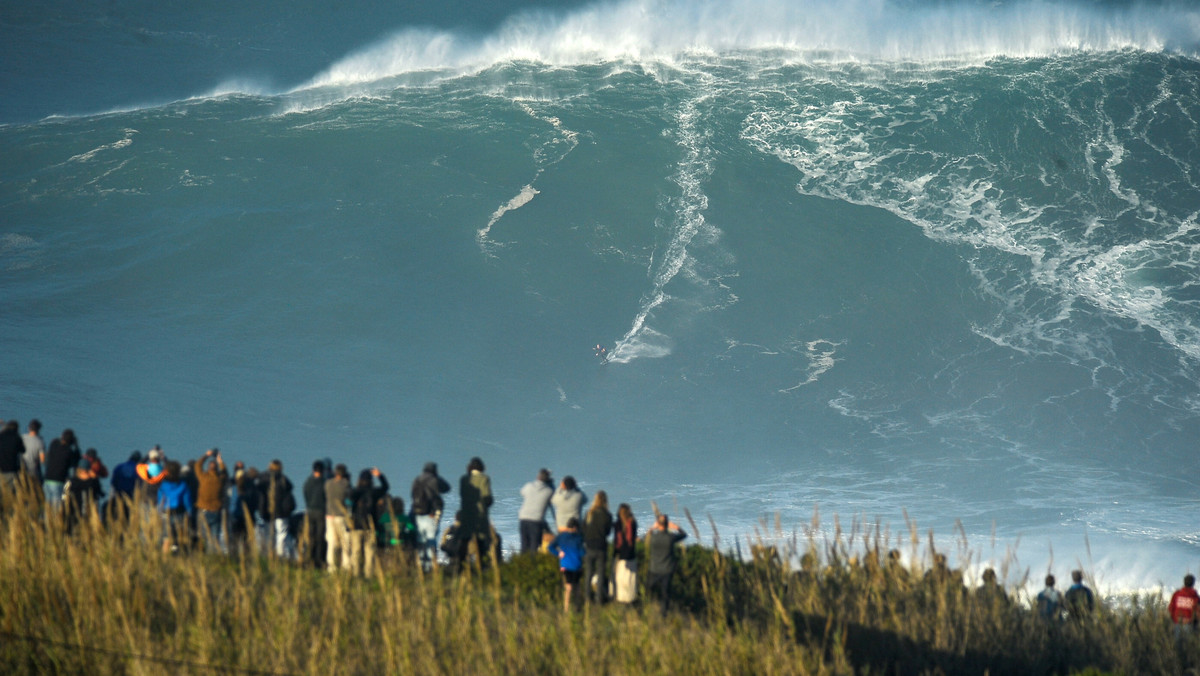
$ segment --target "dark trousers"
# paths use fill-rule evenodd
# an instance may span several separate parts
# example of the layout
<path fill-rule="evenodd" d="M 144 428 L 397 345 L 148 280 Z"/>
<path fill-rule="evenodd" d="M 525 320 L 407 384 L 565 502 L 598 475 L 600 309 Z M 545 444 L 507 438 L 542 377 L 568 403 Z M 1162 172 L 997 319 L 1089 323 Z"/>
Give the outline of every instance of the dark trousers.
<path fill-rule="evenodd" d="M 326 567 L 326 550 L 327 546 L 325 533 L 326 521 L 324 513 L 309 511 L 306 513 L 308 541 L 304 553 L 303 561 L 311 564 L 318 568 Z"/>
<path fill-rule="evenodd" d="M 488 531 L 480 530 L 469 532 L 463 530 L 456 548 L 456 553 L 450 554 L 453 566 L 456 572 L 461 569 L 463 565 L 473 555 L 477 556 L 478 565 L 482 568 L 487 564 L 498 562 L 495 545 L 490 535 L 490 523 L 481 527 Z"/>
<path fill-rule="evenodd" d="M 584 580 L 586 593 L 585 598 L 589 600 L 594 599 L 602 603 L 608 601 L 608 584 L 607 547 L 600 549 L 589 548 L 585 549 L 584 566 Z M 592 589 L 593 575 L 597 576 L 595 592 Z"/>
<path fill-rule="evenodd" d="M 670 598 L 670 583 L 673 575 L 673 571 L 663 573 L 650 573 L 648 580 L 648 587 L 651 595 L 658 597 L 660 601 L 664 616 L 669 608 Z"/>
<path fill-rule="evenodd" d="M 519 521 L 520 537 L 520 553 L 524 554 L 537 552 L 540 548 L 542 539 L 542 534 L 546 527 L 544 521 L 524 520 Z"/>

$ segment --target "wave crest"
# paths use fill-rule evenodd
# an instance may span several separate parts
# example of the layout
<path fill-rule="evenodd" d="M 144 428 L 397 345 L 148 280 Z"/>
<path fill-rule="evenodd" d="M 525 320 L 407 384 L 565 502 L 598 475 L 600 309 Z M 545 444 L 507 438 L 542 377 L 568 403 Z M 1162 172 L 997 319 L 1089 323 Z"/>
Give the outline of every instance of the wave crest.
<path fill-rule="evenodd" d="M 1063 52 L 1136 50 L 1196 53 L 1200 43 L 1200 9 L 1171 4 L 1104 9 L 1073 2 L 1032 2 L 917 6 L 882 0 L 818 0 L 801 4 L 783 0 L 628 0 L 596 5 L 568 13 L 539 12 L 516 14 L 491 35 L 473 36 L 461 33 L 410 28 L 337 62 L 302 88 L 359 84 L 421 71 L 477 72 L 502 62 L 529 61 L 561 66 L 606 62 L 667 62 L 702 55 L 768 51 L 788 59 L 917 61 L 1047 56 Z"/>

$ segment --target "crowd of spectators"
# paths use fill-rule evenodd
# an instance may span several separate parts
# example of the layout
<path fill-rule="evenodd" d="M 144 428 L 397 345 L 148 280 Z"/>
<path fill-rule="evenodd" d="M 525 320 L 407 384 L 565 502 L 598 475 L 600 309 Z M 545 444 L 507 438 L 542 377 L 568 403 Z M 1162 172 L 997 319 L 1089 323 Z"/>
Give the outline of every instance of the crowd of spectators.
<path fill-rule="evenodd" d="M 71 428 L 45 445 L 39 420 L 32 420 L 22 435 L 17 421 L 0 422 L 0 487 L 11 492 L 23 486 L 42 501 L 44 518 L 64 518 L 69 531 L 92 510 L 104 521 L 155 518 L 161 525 L 160 545 L 166 554 L 202 550 L 218 554 L 259 554 L 364 576 L 375 574 L 379 554 L 392 551 L 428 572 L 441 563 L 458 572 L 465 563 L 488 565 L 502 558 L 501 539 L 489 519 L 494 496 L 482 459 L 472 457 L 458 483 L 459 508 L 443 533 L 442 523 L 451 484 L 439 474 L 437 463 L 428 461 L 411 485 L 409 504 L 393 493 L 389 480 L 377 466 L 360 470 L 354 482 L 349 468 L 327 458 L 314 461 L 300 488 L 303 508 L 296 501 L 296 488 L 278 458 L 261 471 L 238 460 L 231 465 L 216 447 L 191 460 L 171 457 L 159 446 L 133 454 L 110 470 L 93 447 L 83 452 Z M 557 556 L 569 607 L 582 579 L 589 581 L 586 601 L 631 603 L 636 599 L 638 527 L 629 504 L 621 504 L 614 519 L 605 491 L 598 491 L 590 502 L 571 475 L 555 486 L 547 469 L 520 490 L 520 555 L 547 553 Z M 662 514 L 643 538 L 649 553 L 649 585 L 666 604 L 676 554 L 674 546 L 686 534 Z M 613 560 L 609 561 L 611 535 Z"/>
<path fill-rule="evenodd" d="M 455 572 L 468 562 L 486 566 L 501 559 L 501 539 L 489 519 L 494 496 L 482 459 L 472 457 L 458 483 L 460 506 L 443 534 L 441 526 L 451 484 L 439 474 L 437 463 L 428 462 L 411 484 L 410 502 L 391 494 L 391 483 L 378 467 L 363 468 L 352 484 L 350 469 L 327 458 L 315 461 L 300 490 L 305 506 L 300 509 L 282 461 L 273 459 L 263 472 L 238 460 L 230 467 L 218 448 L 209 449 L 197 460 L 170 459 L 159 445 L 142 454 L 139 450 L 109 470 L 94 447 L 81 452 L 75 433 L 68 428 L 46 445 L 41 435 L 42 424 L 35 418 L 22 435 L 17 421 L 0 422 L 0 489 L 13 494 L 23 486 L 42 501 L 45 518 L 64 518 L 68 532 L 93 509 L 104 520 L 156 517 L 161 524 L 161 547 L 166 554 L 202 549 L 215 554 L 259 554 L 363 576 L 375 574 L 379 553 L 393 551 L 428 572 L 441 561 Z M 566 476 L 556 485 L 545 468 L 520 489 L 519 556 L 544 552 L 557 557 L 563 581 L 565 609 L 578 601 L 633 603 L 637 597 L 638 526 L 629 504 L 619 504 L 615 517 L 610 511 L 607 492 L 598 490 L 590 502 L 573 476 Z M 646 587 L 667 612 L 679 543 L 687 533 L 660 512 L 643 538 L 648 566 Z M 1068 591 L 1059 593 L 1051 574 L 1034 602 L 1037 615 L 1050 624 L 1085 618 L 1096 610 L 1095 594 L 1084 583 L 1082 570 L 1074 570 Z M 1200 622 L 1200 599 L 1190 573 L 1169 601 L 1168 612 L 1180 640 L 1192 634 Z M 986 570 L 980 592 L 1007 599 L 992 570 Z M 951 574 L 940 556 L 928 575 Z M 101 480 L 110 480 L 107 492 Z"/>

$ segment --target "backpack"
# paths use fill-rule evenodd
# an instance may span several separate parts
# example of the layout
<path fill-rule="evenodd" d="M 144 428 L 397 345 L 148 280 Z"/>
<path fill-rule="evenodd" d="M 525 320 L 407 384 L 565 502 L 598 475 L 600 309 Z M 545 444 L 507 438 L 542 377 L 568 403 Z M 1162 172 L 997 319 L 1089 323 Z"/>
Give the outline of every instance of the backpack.
<path fill-rule="evenodd" d="M 411 507 L 414 514 L 423 515 L 432 514 L 434 502 L 431 495 L 431 489 L 429 483 L 426 479 L 425 475 L 421 475 L 414 483 L 412 494 L 413 501 Z"/>
<path fill-rule="evenodd" d="M 281 518 L 286 515 L 290 515 L 296 510 L 297 506 L 295 498 L 292 491 L 288 490 L 285 494 L 282 501 L 280 513 L 276 515 Z"/>

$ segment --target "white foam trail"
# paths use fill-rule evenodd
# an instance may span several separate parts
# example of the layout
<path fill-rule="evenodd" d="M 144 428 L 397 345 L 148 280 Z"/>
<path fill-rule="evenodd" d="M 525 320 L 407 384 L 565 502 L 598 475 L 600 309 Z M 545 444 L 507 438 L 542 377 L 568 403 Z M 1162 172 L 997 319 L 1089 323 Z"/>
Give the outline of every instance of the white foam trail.
<path fill-rule="evenodd" d="M 453 32 L 409 28 L 339 61 L 300 88 L 363 84 L 407 74 L 432 71 L 460 75 L 519 60 L 562 66 L 624 61 L 671 64 L 686 56 L 768 51 L 784 58 L 855 61 L 872 60 L 913 62 L 953 59 L 980 61 L 1001 56 L 1034 57 L 1077 51 L 1115 51 L 1128 49 L 1196 53 L 1200 43 L 1200 10 L 1185 4 L 1142 5 L 1120 8 L 1101 8 L 1076 2 L 946 3 L 915 6 L 884 0 L 815 0 L 799 3 L 788 0 L 631 0 L 594 5 L 568 13 L 528 12 L 513 17 L 492 34 L 479 38 Z"/>
<path fill-rule="evenodd" d="M 86 152 L 68 158 L 65 162 L 72 162 L 81 163 L 91 161 L 99 153 L 117 150 L 130 146 L 133 142 L 133 135 L 136 131 L 127 129 L 125 132 L 125 137 L 112 143 L 103 145 Z"/>
<path fill-rule="evenodd" d="M 518 194 L 495 210 L 489 219 L 486 225 L 478 230 L 476 238 L 482 250 L 489 255 L 493 255 L 493 249 L 499 244 L 489 239 L 490 232 L 495 223 L 508 212 L 519 208 L 530 202 L 540 192 L 531 184 L 526 184 Z"/>
<path fill-rule="evenodd" d="M 507 213 L 528 204 L 539 192 L 533 185 L 546 169 L 563 160 L 578 144 L 578 133 L 565 128 L 558 117 L 542 117 L 529 105 L 523 103 L 519 106 L 530 116 L 550 124 L 553 130 L 552 138 L 540 145 L 534 153 L 534 159 L 538 167 L 531 182 L 523 187 L 515 196 L 495 210 L 485 226 L 477 231 L 476 240 L 484 254 L 494 257 L 496 248 L 502 245 L 489 237 L 493 226 Z"/>
<path fill-rule="evenodd" d="M 679 206 L 672 220 L 672 231 L 665 251 L 651 261 L 652 290 L 644 296 L 639 310 L 626 334 L 616 343 L 609 357 L 609 362 L 626 363 L 640 357 L 658 358 L 670 354 L 672 345 L 669 337 L 647 326 L 647 321 L 654 311 L 672 298 L 664 289 L 685 267 L 689 260 L 688 248 L 694 238 L 702 231 L 714 239 L 718 231 L 706 222 L 704 213 L 708 205 L 707 197 L 703 191 L 703 184 L 712 171 L 706 134 L 698 126 L 700 114 L 697 110 L 698 101 L 694 99 L 685 103 L 677 116 L 679 141 L 685 152 L 674 178 L 682 193 L 678 201 Z"/>
<path fill-rule="evenodd" d="M 805 379 L 792 387 L 780 389 L 779 393 L 789 393 L 816 381 L 825 373 L 832 369 L 838 361 L 835 356 L 837 348 L 843 343 L 822 339 L 810 341 L 805 344 L 805 352 L 809 361 Z"/>

